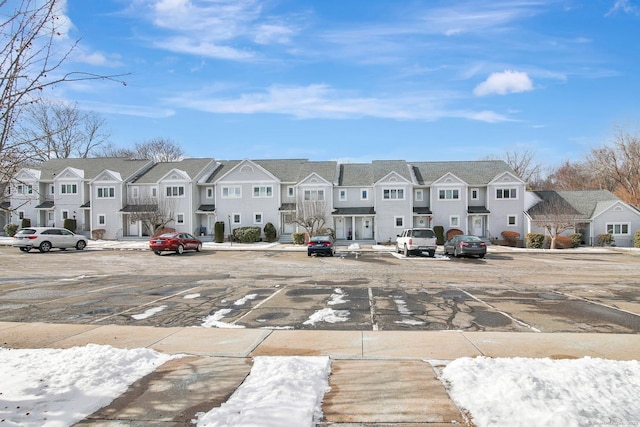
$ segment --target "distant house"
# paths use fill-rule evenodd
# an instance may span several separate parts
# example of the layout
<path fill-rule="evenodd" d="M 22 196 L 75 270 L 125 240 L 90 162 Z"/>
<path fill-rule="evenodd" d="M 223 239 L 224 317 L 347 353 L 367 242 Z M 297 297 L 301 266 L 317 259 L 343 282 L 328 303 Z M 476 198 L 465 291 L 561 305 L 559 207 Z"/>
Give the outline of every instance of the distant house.
<path fill-rule="evenodd" d="M 627 204 L 607 190 L 585 190 L 581 191 L 529 191 L 528 195 L 526 215 L 527 219 L 527 232 L 535 232 L 544 233 L 543 229 L 535 226 L 535 219 L 547 214 L 550 205 L 560 202 L 564 204 L 563 214 L 574 223 L 573 228 L 562 233 L 566 235 L 575 232 L 582 234 L 584 244 L 589 245 L 597 245 L 599 234 L 612 234 L 616 245 L 623 247 L 633 247 L 634 232 L 640 229 L 640 211 L 637 207 Z"/>

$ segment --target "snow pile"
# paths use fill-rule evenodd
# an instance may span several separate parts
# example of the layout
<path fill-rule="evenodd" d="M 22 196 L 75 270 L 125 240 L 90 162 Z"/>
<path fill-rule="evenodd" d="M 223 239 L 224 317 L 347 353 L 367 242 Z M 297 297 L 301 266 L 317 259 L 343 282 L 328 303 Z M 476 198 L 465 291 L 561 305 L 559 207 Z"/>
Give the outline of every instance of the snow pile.
<path fill-rule="evenodd" d="M 336 310 L 332 308 L 324 308 L 313 313 L 303 324 L 306 325 L 314 325 L 319 322 L 334 323 L 348 321 L 350 312 L 347 310 Z M 327 304 L 330 305 L 336 305 L 345 303 L 349 301 L 345 299 L 348 295 L 339 288 L 336 288 L 330 298 Z"/>
<path fill-rule="evenodd" d="M 158 366 L 175 357 L 158 353 L 149 349 L 122 350 L 109 346 L 91 344 L 84 347 L 76 347 L 69 349 L 31 349 L 27 350 L 0 348 L 0 365 L 2 369 L 0 376 L 0 393 L 2 404 L 0 408 L 0 423 L 4 426 L 45 426 L 50 427 L 67 426 L 79 421 L 99 409 L 107 405 L 127 390 L 128 386 L 140 378 L 154 371 Z"/>
<path fill-rule="evenodd" d="M 587 358 L 572 360 L 562 360 L 515 358 L 511 359 L 478 357 L 457 359 L 444 368 L 442 375 L 456 404 L 468 410 L 476 426 L 493 426 L 526 427 L 535 425 L 550 426 L 640 425 L 640 361 L 616 361 Z"/>
<path fill-rule="evenodd" d="M 205 414 L 198 414 L 197 427 L 238 426 L 278 427 L 282 426 L 311 427 L 322 417 L 321 403 L 325 393 L 328 389 L 328 377 L 330 373 L 330 359 L 326 357 L 256 357 L 250 375 L 234 393 L 227 402 Z"/>

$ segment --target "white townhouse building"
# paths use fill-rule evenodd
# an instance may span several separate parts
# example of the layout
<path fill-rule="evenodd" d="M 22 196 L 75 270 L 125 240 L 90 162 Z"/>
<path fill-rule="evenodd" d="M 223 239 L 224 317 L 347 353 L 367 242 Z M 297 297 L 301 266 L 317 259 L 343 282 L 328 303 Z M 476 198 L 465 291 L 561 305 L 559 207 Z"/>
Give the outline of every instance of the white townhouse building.
<path fill-rule="evenodd" d="M 19 223 L 20 218 L 30 218 L 32 225 L 62 225 L 64 218 L 76 218 L 79 232 L 89 235 L 91 230 L 103 229 L 107 239 L 148 236 L 152 231 L 133 213 L 160 208 L 171 213 L 171 220 L 166 226 L 190 233 L 212 235 L 215 222 L 224 221 L 226 235 L 236 227 L 274 225 L 280 237 L 289 238 L 292 232 L 301 230 L 292 221 L 302 201 L 310 201 L 327 219 L 326 227 L 334 229 L 338 240 L 393 242 L 403 228 L 442 226 L 445 232 L 453 229 L 494 240 L 502 238 L 502 231 L 515 231 L 523 237 L 531 228 L 528 209 L 540 199 L 536 193 L 526 191 L 526 185 L 504 161 L 411 162 L 402 160 L 377 160 L 370 163 L 343 163 L 302 159 L 245 160 L 217 160 L 210 158 L 193 158 L 175 162 L 157 163 L 141 160 L 99 158 L 95 159 L 55 159 L 35 167 L 20 169 L 12 183 L 8 209 L 12 212 L 10 222 Z M 632 235 L 640 226 L 638 209 L 624 203 L 610 193 L 588 192 L 571 198 L 585 219 L 575 228 L 585 234 L 588 243 L 598 234 L 611 230 L 619 244 L 632 245 Z"/>

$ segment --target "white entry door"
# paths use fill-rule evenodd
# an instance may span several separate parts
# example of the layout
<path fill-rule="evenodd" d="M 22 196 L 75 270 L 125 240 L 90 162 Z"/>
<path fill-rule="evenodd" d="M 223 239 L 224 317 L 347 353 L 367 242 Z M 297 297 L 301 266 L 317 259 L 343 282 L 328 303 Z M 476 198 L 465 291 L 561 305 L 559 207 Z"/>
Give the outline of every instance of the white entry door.
<path fill-rule="evenodd" d="M 483 221 L 483 217 L 481 216 L 474 216 L 472 219 L 472 234 L 476 236 L 483 236 L 484 232 Z"/>
<path fill-rule="evenodd" d="M 364 240 L 372 239 L 373 235 L 373 230 L 372 219 L 370 218 L 363 218 L 362 237 Z"/>

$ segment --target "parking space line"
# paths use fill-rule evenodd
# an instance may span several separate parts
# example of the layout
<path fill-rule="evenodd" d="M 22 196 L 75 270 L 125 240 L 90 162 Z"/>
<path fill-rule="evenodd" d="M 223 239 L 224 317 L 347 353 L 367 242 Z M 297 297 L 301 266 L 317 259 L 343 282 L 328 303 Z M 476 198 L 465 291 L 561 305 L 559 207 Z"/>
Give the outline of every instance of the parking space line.
<path fill-rule="evenodd" d="M 514 322 L 520 325 L 530 329 L 535 332 L 540 332 L 542 331 L 514 317 L 507 313 L 497 309 L 497 308 L 466 291 L 457 287 L 458 290 L 467 295 L 471 298 L 480 303 L 505 316 Z"/>
<path fill-rule="evenodd" d="M 370 312 L 372 328 L 373 332 L 378 330 L 378 326 L 376 322 L 375 321 L 375 308 L 373 295 L 371 287 L 369 287 L 368 290 L 369 303 L 370 307 Z"/>
<path fill-rule="evenodd" d="M 555 290 L 551 291 L 557 294 L 589 303 L 611 309 L 617 311 L 632 315 L 640 318 L 640 314 L 616 307 L 597 301 L 592 300 L 585 298 L 562 292 Z"/>
<path fill-rule="evenodd" d="M 287 285 L 285 285 L 272 294 L 268 297 L 261 301 L 254 307 L 253 307 L 246 313 L 240 317 L 231 322 L 231 324 L 235 324 L 250 314 L 255 310 L 262 306 L 265 303 L 277 295 L 282 291 L 287 288 Z"/>
<path fill-rule="evenodd" d="M 200 288 L 200 286 L 196 286 L 198 287 L 193 287 L 179 292 L 171 295 L 160 298 L 138 306 L 125 310 L 121 312 L 115 313 L 105 317 L 92 321 L 92 323 L 98 323 L 110 318 L 128 313 L 154 304 L 158 302 L 163 301 Z"/>

